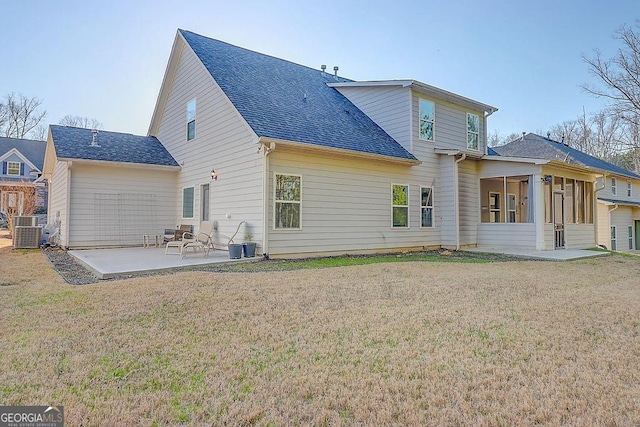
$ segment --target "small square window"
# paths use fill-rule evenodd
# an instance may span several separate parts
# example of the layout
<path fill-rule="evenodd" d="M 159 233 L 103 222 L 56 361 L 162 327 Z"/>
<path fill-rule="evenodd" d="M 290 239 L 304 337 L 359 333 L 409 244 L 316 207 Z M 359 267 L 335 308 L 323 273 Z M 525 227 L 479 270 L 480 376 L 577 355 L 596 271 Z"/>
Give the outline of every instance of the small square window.
<path fill-rule="evenodd" d="M 21 175 L 20 171 L 21 167 L 21 163 L 19 162 L 7 162 L 7 175 L 12 175 L 17 176 Z"/>

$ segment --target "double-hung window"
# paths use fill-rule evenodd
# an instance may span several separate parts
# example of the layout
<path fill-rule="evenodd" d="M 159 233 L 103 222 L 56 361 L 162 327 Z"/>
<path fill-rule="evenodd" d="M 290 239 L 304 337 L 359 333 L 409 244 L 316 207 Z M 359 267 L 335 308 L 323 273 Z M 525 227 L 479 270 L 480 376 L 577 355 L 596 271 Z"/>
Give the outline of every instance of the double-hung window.
<path fill-rule="evenodd" d="M 480 126 L 479 115 L 467 113 L 467 148 L 471 150 L 479 150 L 479 124 Z"/>
<path fill-rule="evenodd" d="M 633 250 L 633 226 L 628 226 L 628 242 L 629 250 Z"/>
<path fill-rule="evenodd" d="M 430 141 L 434 141 L 434 134 L 435 112 L 435 105 L 433 102 L 423 99 L 419 99 L 419 136 L 420 140 Z"/>
<path fill-rule="evenodd" d="M 616 251 L 617 249 L 617 228 L 616 226 L 612 226 L 610 227 L 611 233 L 611 250 Z"/>
<path fill-rule="evenodd" d="M 187 103 L 186 119 L 187 123 L 187 141 L 193 140 L 196 136 L 196 99 L 193 99 Z"/>
<path fill-rule="evenodd" d="M 627 181 L 627 195 L 628 197 L 632 197 L 632 183 L 631 181 Z"/>
<path fill-rule="evenodd" d="M 21 164 L 20 162 L 13 162 L 9 161 L 8 163 L 7 161 L 7 172 L 6 170 L 7 175 L 12 175 L 17 176 L 21 175 L 20 171 L 21 167 L 20 168 Z"/>
<path fill-rule="evenodd" d="M 274 227 L 277 229 L 301 229 L 301 176 L 276 174 L 275 177 L 275 202 Z"/>
<path fill-rule="evenodd" d="M 616 178 L 612 177 L 611 180 L 611 191 L 612 195 L 616 195 L 617 193 L 617 182 Z"/>
<path fill-rule="evenodd" d="M 194 218 L 194 187 L 183 188 L 183 218 Z"/>
<path fill-rule="evenodd" d="M 392 184 L 392 227 L 402 227 L 409 228 L 409 185 L 404 185 Z"/>
<path fill-rule="evenodd" d="M 421 187 L 421 227 L 434 227 L 434 196 L 433 187 Z"/>

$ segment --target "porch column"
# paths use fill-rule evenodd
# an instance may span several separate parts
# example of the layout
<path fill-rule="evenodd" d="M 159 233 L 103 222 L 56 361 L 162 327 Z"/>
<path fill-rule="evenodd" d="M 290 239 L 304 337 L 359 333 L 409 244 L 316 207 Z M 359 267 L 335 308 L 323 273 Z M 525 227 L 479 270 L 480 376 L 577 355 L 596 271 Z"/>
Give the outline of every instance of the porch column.
<path fill-rule="evenodd" d="M 536 233 L 536 250 L 544 250 L 545 246 L 545 238 L 544 234 L 545 216 L 544 196 L 542 179 L 542 175 L 539 173 L 537 174 L 533 174 L 533 197 L 534 217 L 534 221 Z"/>

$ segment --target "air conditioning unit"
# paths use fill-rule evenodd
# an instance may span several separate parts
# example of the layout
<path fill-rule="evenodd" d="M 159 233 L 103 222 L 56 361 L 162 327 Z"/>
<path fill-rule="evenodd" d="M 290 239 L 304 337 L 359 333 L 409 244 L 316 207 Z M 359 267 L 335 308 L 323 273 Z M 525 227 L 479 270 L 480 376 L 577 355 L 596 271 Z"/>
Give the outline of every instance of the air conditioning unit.
<path fill-rule="evenodd" d="M 42 232 L 42 227 L 36 226 L 15 226 L 13 236 L 13 245 L 14 249 L 24 249 L 39 248 Z"/>
<path fill-rule="evenodd" d="M 13 222 L 14 227 L 17 226 L 30 226 L 34 227 L 38 225 L 38 217 L 36 216 L 15 216 Z"/>

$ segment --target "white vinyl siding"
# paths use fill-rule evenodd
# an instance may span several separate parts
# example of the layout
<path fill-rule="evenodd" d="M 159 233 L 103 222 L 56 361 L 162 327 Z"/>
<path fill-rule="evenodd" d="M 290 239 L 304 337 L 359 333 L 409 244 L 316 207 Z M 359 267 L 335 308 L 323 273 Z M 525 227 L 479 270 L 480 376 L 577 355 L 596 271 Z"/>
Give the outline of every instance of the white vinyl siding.
<path fill-rule="evenodd" d="M 413 153 L 413 145 L 411 139 L 411 92 L 409 88 L 404 88 L 400 86 L 377 86 L 373 87 L 342 87 L 336 88 L 387 133 L 408 151 Z"/>
<path fill-rule="evenodd" d="M 178 63 L 169 65 L 170 75 L 175 68 L 175 75 L 168 76 L 160 98 L 161 104 L 156 112 L 159 118 L 152 131 L 182 167 L 175 186 L 173 216 L 177 224 L 182 218 L 182 187 L 196 187 L 194 217 L 183 222 L 197 227 L 201 220 L 201 185 L 210 183 L 210 221 L 218 221 L 218 232 L 222 235 L 232 236 L 241 221 L 246 221 L 246 225 L 242 226 L 239 236 L 251 233 L 258 244 L 262 242 L 263 194 L 263 152 L 257 152 L 257 137 L 190 48 L 183 43 L 180 34 L 172 60 Z M 197 137 L 185 145 L 185 105 L 191 100 L 197 98 Z M 211 169 L 219 173 L 216 181 L 211 180 Z"/>
<path fill-rule="evenodd" d="M 587 249 L 596 246 L 595 237 L 595 228 L 594 224 L 565 224 L 564 228 L 565 232 L 565 249 Z"/>
<path fill-rule="evenodd" d="M 473 245 L 477 243 L 477 226 L 479 219 L 480 206 L 478 168 L 478 161 L 466 160 L 458 163 L 458 186 L 459 196 L 458 200 L 459 206 L 459 213 L 460 243 L 462 246 L 469 245 Z"/>
<path fill-rule="evenodd" d="M 478 142 L 478 146 L 477 150 L 469 150 L 467 147 L 467 114 L 470 112 L 465 108 L 444 100 L 435 99 L 435 111 L 434 136 L 435 148 L 452 149 L 457 149 L 477 153 L 477 151 L 483 152 L 486 148 L 484 135 L 485 131 L 485 120 L 481 111 L 471 113 L 479 115 Z M 414 139 L 419 142 L 419 99 L 423 96 L 418 92 L 414 90 L 413 101 L 413 107 Z"/>
<path fill-rule="evenodd" d="M 68 184 L 67 163 L 54 160 L 53 170 L 51 178 L 51 185 L 49 189 L 50 205 L 49 209 L 47 213 L 48 217 L 48 222 L 54 224 L 58 221 L 60 221 L 59 237 L 61 246 L 65 247 L 69 244 L 66 240 L 68 223 L 67 201 L 68 193 Z"/>
<path fill-rule="evenodd" d="M 495 246 L 512 247 L 536 249 L 536 228 L 534 223 L 480 223 L 478 226 L 478 245 L 485 246 Z"/>
<path fill-rule="evenodd" d="M 410 166 L 360 159 L 353 157 L 296 152 L 279 147 L 269 155 L 270 174 L 269 179 L 269 212 L 273 211 L 274 177 L 276 173 L 303 175 L 302 207 L 303 231 L 273 230 L 273 224 L 269 224 L 269 254 L 276 256 L 308 256 L 312 254 L 336 254 L 352 252 L 375 252 L 411 248 L 436 247 L 440 245 L 439 231 L 439 210 L 433 228 L 392 228 L 392 212 L 391 183 L 409 184 L 409 221 L 420 221 L 420 195 L 418 189 L 425 181 L 427 176 L 430 183 L 433 177 L 432 166 Z M 436 182 L 434 200 L 440 205 L 441 190 Z M 269 221 L 274 221 L 271 215 Z"/>
<path fill-rule="evenodd" d="M 175 228 L 177 224 L 173 212 L 175 204 L 175 186 L 177 171 L 144 169 L 73 163 L 72 167 L 69 227 L 69 246 L 74 248 L 142 245 L 142 234 L 161 234 L 165 228 Z"/>

